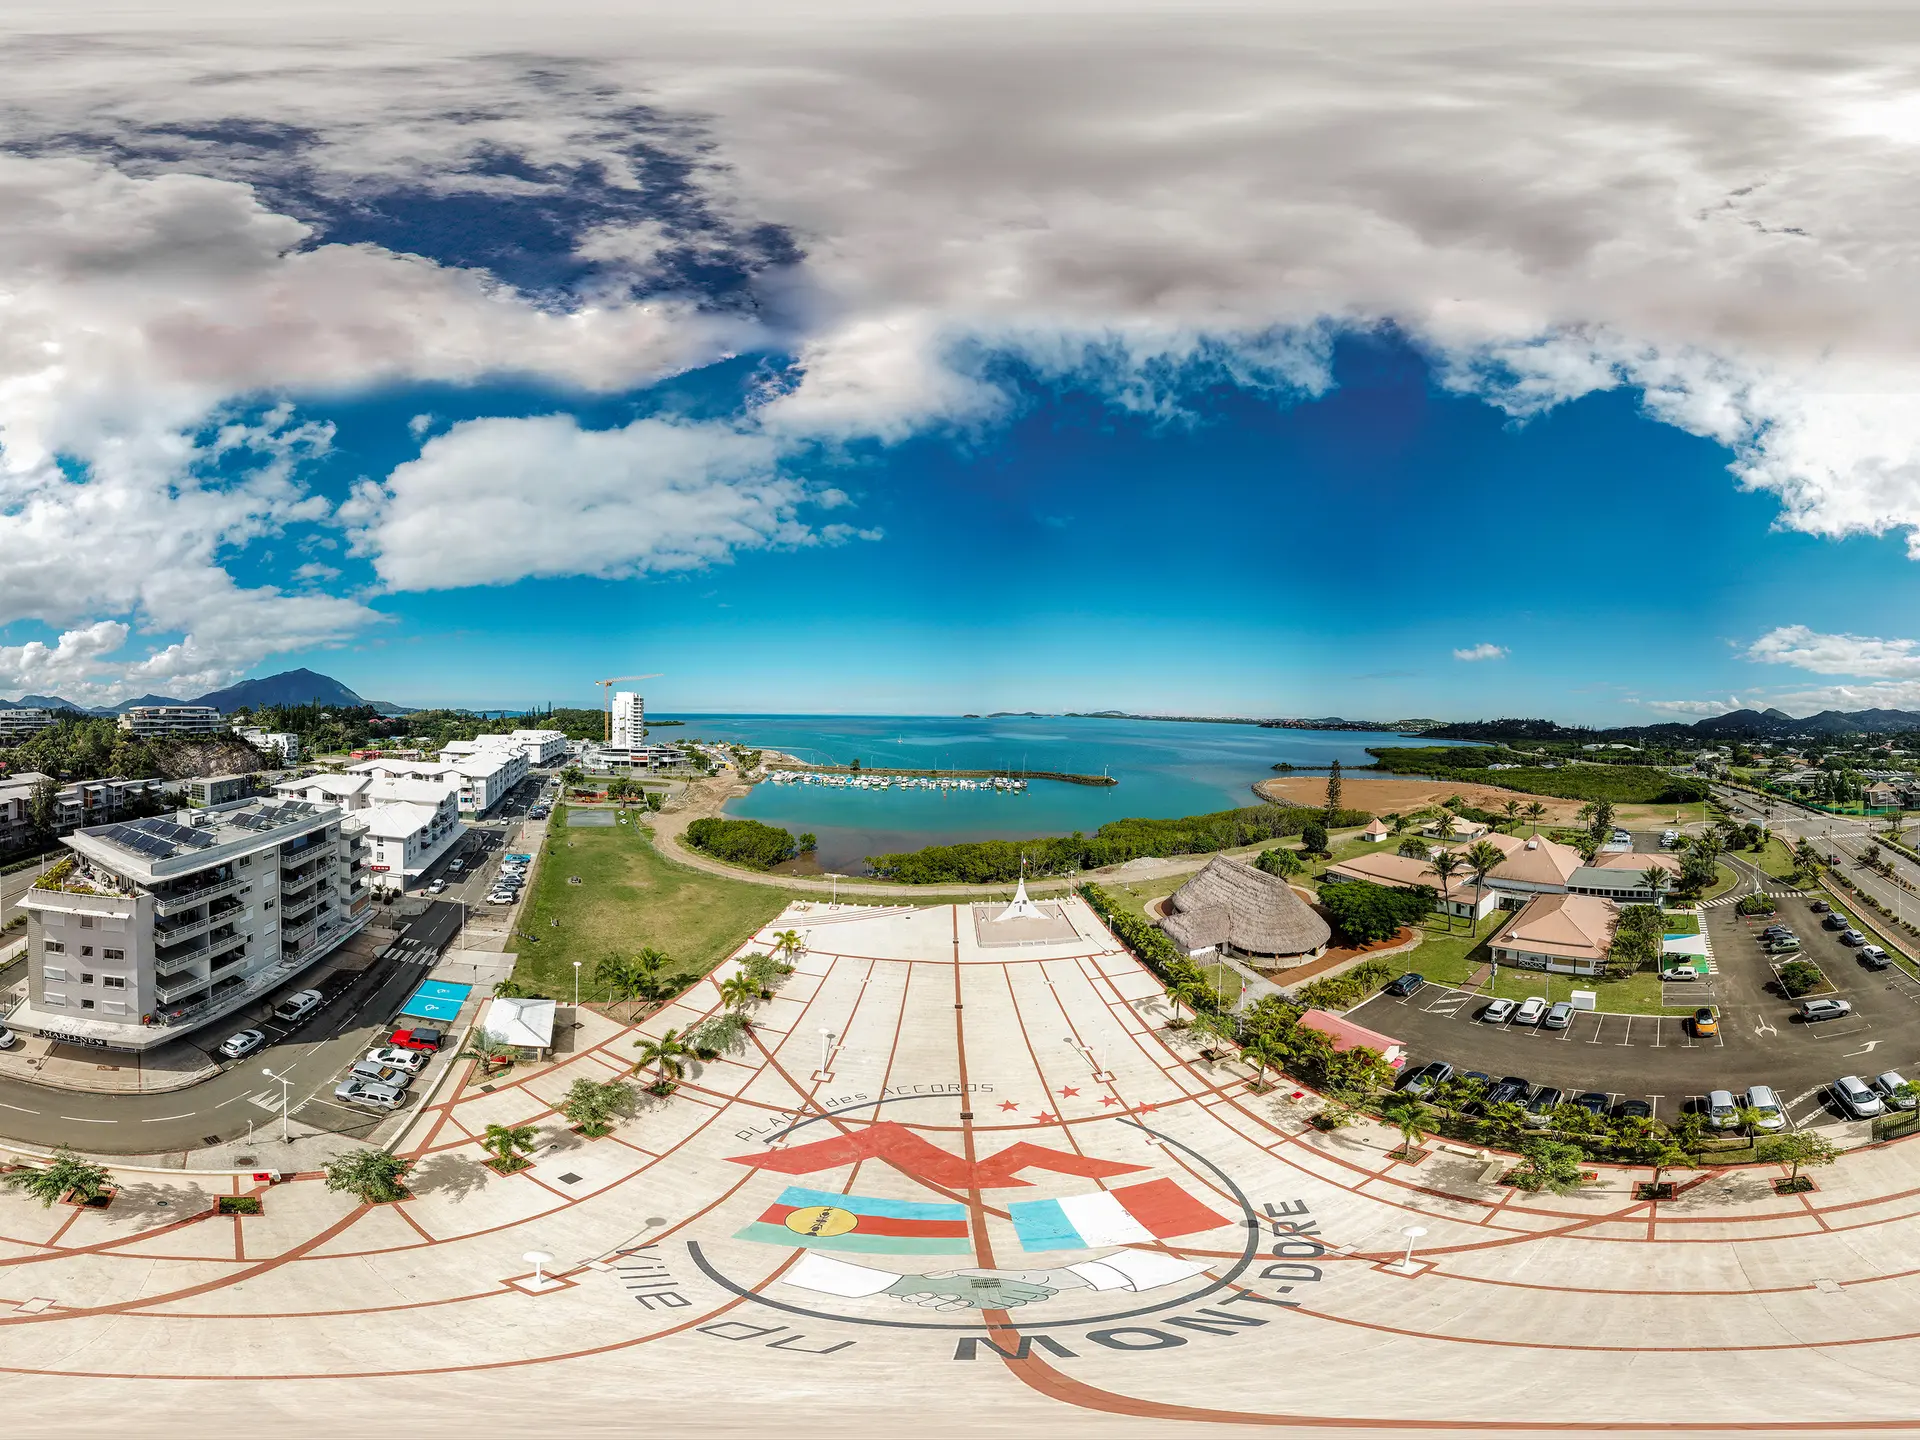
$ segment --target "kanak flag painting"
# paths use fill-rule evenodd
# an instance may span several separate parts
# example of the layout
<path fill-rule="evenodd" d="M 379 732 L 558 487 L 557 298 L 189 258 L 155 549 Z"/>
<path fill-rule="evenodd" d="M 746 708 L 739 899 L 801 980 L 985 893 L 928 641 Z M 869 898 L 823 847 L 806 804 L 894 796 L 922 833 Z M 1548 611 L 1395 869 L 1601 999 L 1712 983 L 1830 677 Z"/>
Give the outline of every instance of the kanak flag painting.
<path fill-rule="evenodd" d="M 1008 1210 L 1023 1250 L 1030 1252 L 1146 1243 L 1214 1229 L 1229 1222 L 1192 1197 L 1171 1180 L 1159 1179 L 1135 1185 L 1055 1200 L 1013 1202 Z"/>
<path fill-rule="evenodd" d="M 900 1201 L 816 1191 L 801 1187 L 787 1187 L 759 1218 L 736 1234 L 736 1239 L 817 1249 L 878 1253 L 972 1255 L 973 1249 L 964 1205 Z"/>

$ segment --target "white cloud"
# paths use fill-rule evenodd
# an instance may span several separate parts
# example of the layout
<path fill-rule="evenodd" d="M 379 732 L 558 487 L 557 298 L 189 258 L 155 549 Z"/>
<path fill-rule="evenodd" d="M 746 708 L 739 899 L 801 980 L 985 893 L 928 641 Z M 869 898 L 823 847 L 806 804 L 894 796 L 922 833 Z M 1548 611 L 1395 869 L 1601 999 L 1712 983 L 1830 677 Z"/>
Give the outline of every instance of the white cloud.
<path fill-rule="evenodd" d="M 1885 639 L 1844 634 L 1824 634 L 1799 625 L 1779 627 L 1758 638 L 1745 652 L 1745 658 L 1765 663 L 1784 664 L 1816 674 L 1883 678 L 1920 677 L 1920 642 L 1910 639 Z"/>
<path fill-rule="evenodd" d="M 1509 651 L 1504 647 L 1487 642 L 1483 642 L 1466 648 L 1457 648 L 1453 650 L 1453 656 L 1457 661 L 1470 662 L 1481 662 L 1507 658 Z"/>
<path fill-rule="evenodd" d="M 614 577 L 689 570 L 724 560 L 736 550 L 842 542 L 859 533 L 842 524 L 816 531 L 799 517 L 813 499 L 803 485 L 778 473 L 779 447 L 770 436 L 728 425 L 644 419 L 617 430 L 586 431 L 569 415 L 468 421 L 429 441 L 417 460 L 398 466 L 383 486 L 367 483 L 342 513 L 353 523 L 356 549 L 372 556 L 381 580 L 395 589 L 418 590 L 507 583 L 529 576 L 587 575 Z M 822 509 L 845 501 L 836 491 L 823 493 Z"/>
<path fill-rule="evenodd" d="M 93 689 L 102 658 L 122 648 L 130 633 L 126 625 L 108 620 L 62 633 L 52 647 L 36 640 L 17 647 L 0 647 L 0 687 L 23 694 L 30 693 L 59 695 L 72 700 Z"/>
<path fill-rule="evenodd" d="M 1716 716 L 1747 707 L 1736 696 L 1723 700 L 1652 700 L 1643 702 L 1648 708 L 1673 716 Z"/>

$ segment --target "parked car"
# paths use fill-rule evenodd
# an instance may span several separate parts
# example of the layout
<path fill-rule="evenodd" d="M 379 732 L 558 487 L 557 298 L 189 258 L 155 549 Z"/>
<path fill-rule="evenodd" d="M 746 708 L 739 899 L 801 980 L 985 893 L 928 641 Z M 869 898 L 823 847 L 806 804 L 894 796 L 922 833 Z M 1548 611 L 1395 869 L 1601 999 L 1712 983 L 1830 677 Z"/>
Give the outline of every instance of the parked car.
<path fill-rule="evenodd" d="M 411 1075 L 397 1068 L 384 1066 L 370 1060 L 362 1060 L 355 1063 L 349 1071 L 349 1078 L 355 1077 L 397 1089 L 404 1089 L 411 1083 Z"/>
<path fill-rule="evenodd" d="M 1705 1111 L 1708 1125 L 1717 1130 L 1731 1129 L 1738 1125 L 1738 1111 L 1731 1092 L 1723 1089 L 1709 1091 L 1705 1103 Z"/>
<path fill-rule="evenodd" d="M 1844 1076 L 1833 1083 L 1830 1089 L 1840 1109 L 1854 1119 L 1868 1119 L 1882 1114 L 1886 1108 L 1881 1099 L 1858 1076 Z"/>
<path fill-rule="evenodd" d="M 1801 949 L 1801 943 L 1797 937 L 1789 935 L 1771 940 L 1766 947 L 1771 953 L 1779 954 L 1795 952 Z"/>
<path fill-rule="evenodd" d="M 1425 1063 L 1402 1077 L 1399 1088 L 1409 1095 L 1420 1096 L 1426 1094 L 1452 1077 L 1454 1070 L 1451 1064 L 1438 1060 Z"/>
<path fill-rule="evenodd" d="M 1802 1001 L 1800 1012 L 1803 1020 L 1809 1023 L 1837 1018 L 1851 1013 L 1852 1007 L 1850 1001 L 1828 998 L 1820 998 Z"/>
<path fill-rule="evenodd" d="M 1527 1128 L 1543 1128 L 1550 1124 L 1553 1111 L 1564 1101 L 1564 1092 L 1554 1087 L 1542 1087 L 1527 1104 L 1524 1123 Z"/>
<path fill-rule="evenodd" d="M 399 1108 L 404 1102 L 404 1092 L 396 1087 L 354 1077 L 346 1080 L 337 1086 L 334 1092 L 335 1098 L 340 1101 L 365 1105 L 375 1108 L 390 1110 Z"/>
<path fill-rule="evenodd" d="M 1698 1038 L 1718 1035 L 1717 1014 L 1711 1006 L 1703 1006 L 1696 1009 L 1692 1021 L 1693 1031 Z"/>
<path fill-rule="evenodd" d="M 1793 935 L 1791 928 L 1783 924 L 1774 924 L 1766 927 L 1759 932 L 1763 939 L 1770 939 Z"/>
<path fill-rule="evenodd" d="M 1832 931 L 1842 931 L 1850 928 L 1850 921 L 1840 912 L 1834 911 L 1827 914 L 1822 922 L 1823 928 Z"/>
<path fill-rule="evenodd" d="M 1516 1010 L 1516 1001 L 1502 997 L 1489 1001 L 1480 1012 L 1478 1017 L 1483 1023 L 1494 1024 L 1506 1023 Z"/>
<path fill-rule="evenodd" d="M 1383 987 L 1383 994 L 1401 998 L 1411 996 L 1419 990 L 1424 983 L 1424 976 L 1415 972 L 1406 972 Z"/>
<path fill-rule="evenodd" d="M 442 893 L 447 888 L 445 879 L 436 879 L 427 886 L 427 893 L 435 895 Z"/>
<path fill-rule="evenodd" d="M 429 1027 L 397 1028 L 388 1038 L 387 1045 L 409 1050 L 432 1052 L 439 1050 L 444 1043 L 444 1033 L 437 1029 Z"/>
<path fill-rule="evenodd" d="M 1777 1095 L 1769 1086 L 1758 1084 L 1748 1088 L 1743 1097 L 1743 1108 L 1753 1112 L 1759 1117 L 1754 1123 L 1756 1130 L 1775 1131 L 1785 1128 L 1787 1122 L 1783 1107 Z"/>
<path fill-rule="evenodd" d="M 1573 1097 L 1571 1103 L 1596 1116 L 1604 1116 L 1610 1108 L 1610 1097 L 1602 1092 L 1583 1092 Z"/>
<path fill-rule="evenodd" d="M 1570 1023 L 1573 1007 L 1569 1002 L 1562 1001 L 1554 1003 L 1548 1010 L 1541 1022 L 1542 1028 L 1548 1030 L 1564 1030 Z"/>
<path fill-rule="evenodd" d="M 6 1026 L 0 1024 L 0 1050 L 11 1049 L 18 1041 L 18 1037 Z"/>
<path fill-rule="evenodd" d="M 1871 1083 L 1872 1088 L 1882 1099 L 1887 1108 L 1903 1110 L 1913 1110 L 1920 1107 L 1908 1083 L 1898 1072 L 1890 1070 L 1876 1075 Z"/>
<path fill-rule="evenodd" d="M 1826 900 L 1813 900 L 1809 907 L 1811 912 L 1817 914 L 1825 914 L 1830 913 L 1832 907 Z"/>
<path fill-rule="evenodd" d="M 1863 946 L 1867 943 L 1865 935 L 1857 929 L 1849 928 L 1842 932 L 1839 937 L 1840 942 L 1844 945 L 1851 947 Z"/>
<path fill-rule="evenodd" d="M 1529 1081 L 1522 1077 L 1509 1076 L 1503 1078 L 1490 1088 L 1486 1096 L 1486 1103 L 1490 1105 L 1498 1103 L 1524 1103 L 1532 1092 L 1533 1087 Z"/>
<path fill-rule="evenodd" d="M 237 1060 L 253 1053 L 266 1043 L 267 1037 L 263 1031 L 256 1029 L 245 1029 L 230 1036 L 218 1046 L 218 1053 L 223 1058 Z"/>
<path fill-rule="evenodd" d="M 1882 970 L 1891 967 L 1892 961 L 1888 952 L 1878 945 L 1869 943 L 1859 947 L 1859 959 L 1871 969 Z"/>
<path fill-rule="evenodd" d="M 1662 848 L 1670 848 L 1674 846 L 1679 838 L 1678 830 L 1668 829 L 1663 832 L 1660 842 Z"/>
<path fill-rule="evenodd" d="M 1675 982 L 1689 982 L 1701 978 L 1698 969 L 1690 962 L 1683 962 L 1668 967 L 1660 972 L 1662 981 Z"/>
<path fill-rule="evenodd" d="M 1653 1115 L 1652 1107 L 1646 1100 L 1624 1099 L 1615 1106 L 1612 1113 L 1619 1118 L 1638 1118 L 1651 1119 Z"/>
<path fill-rule="evenodd" d="M 390 1046 L 371 1048 L 366 1058 L 368 1062 L 406 1072 L 410 1075 L 418 1073 L 429 1061 L 429 1053 Z"/>
<path fill-rule="evenodd" d="M 1517 1025 L 1538 1025 L 1547 1008 L 1546 1002 L 1542 997 L 1528 997 L 1514 1014 L 1512 1022 Z"/>
<path fill-rule="evenodd" d="M 285 1024 L 297 1024 L 313 1014 L 321 1005 L 323 997 L 320 991 L 308 989 L 296 993 L 276 1007 L 271 1017 Z"/>
<path fill-rule="evenodd" d="M 495 892 L 489 894 L 486 898 L 487 903 L 499 905 L 509 905 L 515 902 L 517 898 L 516 894 Z"/>

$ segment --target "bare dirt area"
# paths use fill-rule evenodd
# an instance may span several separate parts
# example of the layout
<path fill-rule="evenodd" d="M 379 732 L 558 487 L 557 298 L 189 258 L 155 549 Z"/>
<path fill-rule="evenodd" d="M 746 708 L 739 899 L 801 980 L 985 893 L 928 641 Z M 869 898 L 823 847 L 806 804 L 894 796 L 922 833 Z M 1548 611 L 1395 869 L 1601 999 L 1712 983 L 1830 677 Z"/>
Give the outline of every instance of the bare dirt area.
<path fill-rule="evenodd" d="M 1484 785 L 1410 778 L 1358 778 L 1351 775 L 1342 778 L 1342 803 L 1345 807 L 1367 810 L 1377 815 L 1393 812 L 1404 814 L 1459 796 L 1473 807 L 1501 813 L 1509 800 L 1524 806 L 1537 801 L 1547 807 L 1546 821 L 1553 824 L 1574 823 L 1583 802 L 1531 794 Z M 1289 804 L 1319 805 L 1324 802 L 1327 782 L 1325 776 L 1296 776 L 1262 781 L 1254 788 L 1266 798 Z"/>

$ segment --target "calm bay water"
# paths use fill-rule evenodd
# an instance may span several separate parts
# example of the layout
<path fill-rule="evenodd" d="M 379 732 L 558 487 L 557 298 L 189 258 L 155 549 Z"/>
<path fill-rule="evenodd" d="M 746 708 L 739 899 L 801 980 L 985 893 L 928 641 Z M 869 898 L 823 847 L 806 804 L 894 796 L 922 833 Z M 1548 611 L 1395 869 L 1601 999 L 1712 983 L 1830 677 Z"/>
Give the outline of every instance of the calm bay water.
<path fill-rule="evenodd" d="M 969 840 L 1066 834 L 1125 817 L 1176 817 L 1259 803 L 1250 788 L 1282 760 L 1299 767 L 1369 764 L 1366 746 L 1415 743 L 1390 733 L 1269 729 L 1248 725 L 1073 718 L 829 717 L 683 715 L 686 725 L 660 735 L 729 741 L 781 750 L 812 763 L 885 767 L 1034 770 L 1113 775 L 1120 782 L 1112 788 L 1034 781 L 1025 794 L 837 790 L 814 786 L 761 784 L 727 806 L 727 814 L 817 835 L 821 867 L 850 874 L 862 873 L 864 856 Z"/>

